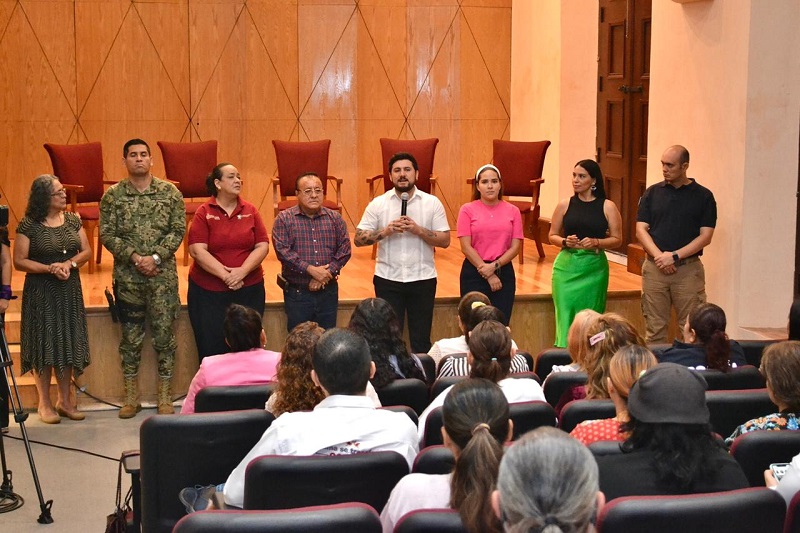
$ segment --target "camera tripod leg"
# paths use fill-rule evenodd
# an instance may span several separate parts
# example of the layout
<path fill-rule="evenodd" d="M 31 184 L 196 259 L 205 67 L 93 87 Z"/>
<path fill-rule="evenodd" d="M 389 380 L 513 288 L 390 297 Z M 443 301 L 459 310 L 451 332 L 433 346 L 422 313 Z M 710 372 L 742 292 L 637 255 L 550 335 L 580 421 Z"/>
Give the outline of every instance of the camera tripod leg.
<path fill-rule="evenodd" d="M 54 522 L 51 514 L 52 500 L 45 501 L 43 495 L 25 424 L 28 414 L 23 411 L 19 391 L 13 371 L 7 339 L 5 331 L 4 315 L 0 314 L 0 367 L 8 389 L 10 405 L 16 421 L 20 428 L 40 506 L 41 513 L 36 522 L 42 524 L 49 524 Z M 2 490 L 6 485 L 6 479 L 8 484 L 8 492 L 3 491 L 3 496 L 12 499 L 18 499 L 20 503 L 15 509 L 22 505 L 22 498 L 11 492 L 11 472 L 7 469 L 6 465 L 2 433 L 0 433 L 0 454 L 2 459 L 3 481 Z"/>

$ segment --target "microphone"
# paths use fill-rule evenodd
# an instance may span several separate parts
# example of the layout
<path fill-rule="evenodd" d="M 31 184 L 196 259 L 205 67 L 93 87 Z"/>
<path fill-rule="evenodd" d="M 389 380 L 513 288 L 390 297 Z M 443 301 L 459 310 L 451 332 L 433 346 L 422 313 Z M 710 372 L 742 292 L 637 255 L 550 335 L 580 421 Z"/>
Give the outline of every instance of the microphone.
<path fill-rule="evenodd" d="M 407 212 L 407 208 L 408 200 L 409 196 L 407 192 L 403 192 L 400 197 L 401 197 L 401 216 L 406 216 Z"/>

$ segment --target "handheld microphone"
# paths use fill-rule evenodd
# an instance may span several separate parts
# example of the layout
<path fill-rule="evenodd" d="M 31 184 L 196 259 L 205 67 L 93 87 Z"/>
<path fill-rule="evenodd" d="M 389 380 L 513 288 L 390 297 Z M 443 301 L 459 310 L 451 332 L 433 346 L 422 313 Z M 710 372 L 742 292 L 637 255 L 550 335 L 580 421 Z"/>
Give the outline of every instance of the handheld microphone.
<path fill-rule="evenodd" d="M 405 192 L 403 192 L 400 197 L 401 197 L 401 216 L 406 216 L 407 212 L 407 207 L 409 195 Z"/>

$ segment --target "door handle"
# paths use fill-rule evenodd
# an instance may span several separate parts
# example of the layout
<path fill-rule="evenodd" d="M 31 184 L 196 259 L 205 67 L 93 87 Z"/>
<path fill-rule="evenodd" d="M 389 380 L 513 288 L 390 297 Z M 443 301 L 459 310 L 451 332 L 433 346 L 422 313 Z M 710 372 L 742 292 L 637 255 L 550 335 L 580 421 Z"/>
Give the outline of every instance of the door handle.
<path fill-rule="evenodd" d="M 618 88 L 618 90 L 626 94 L 633 93 L 642 93 L 643 91 L 643 86 L 641 85 L 634 87 L 628 87 L 627 85 L 623 85 Z"/>

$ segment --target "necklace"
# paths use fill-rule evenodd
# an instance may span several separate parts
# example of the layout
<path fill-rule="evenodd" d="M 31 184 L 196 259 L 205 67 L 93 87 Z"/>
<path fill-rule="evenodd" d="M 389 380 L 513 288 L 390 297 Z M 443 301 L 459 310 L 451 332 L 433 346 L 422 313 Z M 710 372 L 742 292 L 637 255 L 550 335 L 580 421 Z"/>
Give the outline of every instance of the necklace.
<path fill-rule="evenodd" d="M 50 217 L 46 217 L 42 223 L 45 226 L 52 228 L 58 227 L 64 224 L 64 217 L 63 212 L 59 212 L 57 216 L 56 215 L 56 220 L 57 224 L 54 225 L 54 224 L 48 221 Z"/>

